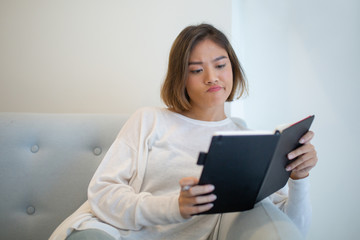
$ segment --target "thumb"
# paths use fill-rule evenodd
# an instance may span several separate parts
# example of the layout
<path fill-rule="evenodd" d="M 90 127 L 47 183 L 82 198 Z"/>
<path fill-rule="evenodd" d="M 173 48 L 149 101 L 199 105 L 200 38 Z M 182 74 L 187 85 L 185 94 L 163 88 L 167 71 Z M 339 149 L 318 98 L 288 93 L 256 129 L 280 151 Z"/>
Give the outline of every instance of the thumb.
<path fill-rule="evenodd" d="M 192 186 L 198 184 L 199 180 L 198 178 L 194 177 L 185 177 L 181 179 L 180 179 L 179 183 L 181 187 L 190 186 Z"/>

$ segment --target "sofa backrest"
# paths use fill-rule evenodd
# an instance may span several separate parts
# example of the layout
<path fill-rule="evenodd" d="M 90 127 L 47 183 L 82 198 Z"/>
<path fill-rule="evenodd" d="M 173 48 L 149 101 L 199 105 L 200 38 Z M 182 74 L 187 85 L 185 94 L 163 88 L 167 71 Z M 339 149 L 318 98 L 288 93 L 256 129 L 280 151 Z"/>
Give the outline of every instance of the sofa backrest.
<path fill-rule="evenodd" d="M 48 239 L 50 235 L 59 224 L 82 204 L 87 198 L 87 186 L 94 172 L 121 128 L 128 117 L 127 115 L 105 114 L 38 114 L 16 113 L 0 113 L 0 239 Z"/>

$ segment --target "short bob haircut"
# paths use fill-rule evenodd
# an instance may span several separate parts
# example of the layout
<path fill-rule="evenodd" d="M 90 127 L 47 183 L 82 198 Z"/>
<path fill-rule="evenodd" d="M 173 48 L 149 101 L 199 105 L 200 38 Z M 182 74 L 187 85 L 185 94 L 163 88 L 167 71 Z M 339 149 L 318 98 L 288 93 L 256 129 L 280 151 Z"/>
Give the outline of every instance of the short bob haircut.
<path fill-rule="evenodd" d="M 161 97 L 164 103 L 171 109 L 177 112 L 187 111 L 191 109 L 190 99 L 188 95 L 185 87 L 188 74 L 188 65 L 190 54 L 195 45 L 205 39 L 209 39 L 227 51 L 231 63 L 233 75 L 233 87 L 231 93 L 226 101 L 233 101 L 236 94 L 238 99 L 245 93 L 247 93 L 247 85 L 245 75 L 236 54 L 226 36 L 220 31 L 211 25 L 207 24 L 199 24 L 201 25 L 188 26 L 178 35 L 173 44 L 169 56 L 168 71 L 161 90 Z"/>

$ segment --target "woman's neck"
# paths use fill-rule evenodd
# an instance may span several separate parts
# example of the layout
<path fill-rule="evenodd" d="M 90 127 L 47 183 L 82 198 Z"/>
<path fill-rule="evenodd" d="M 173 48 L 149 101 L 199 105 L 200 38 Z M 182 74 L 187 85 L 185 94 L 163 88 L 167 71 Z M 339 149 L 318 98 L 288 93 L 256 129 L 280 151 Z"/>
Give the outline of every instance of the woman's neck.
<path fill-rule="evenodd" d="M 226 116 L 223 108 L 221 109 L 218 108 L 214 109 L 205 109 L 207 110 L 196 109 L 192 108 L 192 109 L 186 111 L 178 112 L 181 114 L 185 116 L 196 120 L 209 121 L 219 121 L 223 120 L 227 118 Z"/>

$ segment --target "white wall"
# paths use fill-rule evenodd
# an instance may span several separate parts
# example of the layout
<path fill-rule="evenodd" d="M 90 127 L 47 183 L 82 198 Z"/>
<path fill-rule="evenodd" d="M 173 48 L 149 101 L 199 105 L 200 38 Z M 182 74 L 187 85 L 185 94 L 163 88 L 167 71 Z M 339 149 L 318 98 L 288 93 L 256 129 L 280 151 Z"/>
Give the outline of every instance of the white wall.
<path fill-rule="evenodd" d="M 157 0 L 111 0 L 104 1 L 96 0 L 59 0 L 55 1 L 39 0 L 0 0 L 0 111 L 21 112 L 67 112 L 112 113 L 117 112 L 130 113 L 140 107 L 161 105 L 159 94 L 160 86 L 166 71 L 168 55 L 172 42 L 180 31 L 189 24 L 208 22 L 213 24 L 229 34 L 231 30 L 231 0 L 219 1 L 200 0 L 196 1 L 186 0 L 179 1 Z"/>
<path fill-rule="evenodd" d="M 312 113 L 316 115 L 313 126 L 316 136 L 313 142 L 317 148 L 319 160 L 317 167 L 311 172 L 312 186 L 311 190 L 313 206 L 313 222 L 308 239 L 358 239 L 360 210 L 359 206 L 360 192 L 359 188 L 360 180 L 360 150 L 359 143 L 360 129 L 359 125 L 360 113 L 360 2 L 356 0 L 340 0 L 296 1 L 276 0 L 272 1 L 258 0 L 243 0 L 239 2 L 234 0 L 235 5 L 242 15 L 232 23 L 238 27 L 237 41 L 241 40 L 241 59 L 248 77 L 250 88 L 250 96 L 243 101 L 239 101 L 231 105 L 231 113 L 245 118 L 250 128 L 271 130 L 280 123 L 293 122 Z"/>

